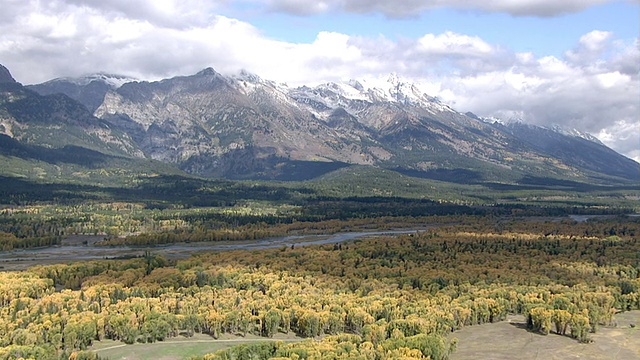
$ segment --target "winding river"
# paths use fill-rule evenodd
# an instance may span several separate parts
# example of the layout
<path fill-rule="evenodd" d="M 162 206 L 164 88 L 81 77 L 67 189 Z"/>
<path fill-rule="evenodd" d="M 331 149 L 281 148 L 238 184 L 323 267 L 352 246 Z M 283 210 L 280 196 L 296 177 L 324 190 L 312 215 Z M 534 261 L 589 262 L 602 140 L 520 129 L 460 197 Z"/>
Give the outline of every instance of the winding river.
<path fill-rule="evenodd" d="M 248 241 L 185 243 L 150 246 L 114 246 L 116 247 L 83 245 L 81 240 L 85 238 L 89 244 L 93 241 L 97 240 L 95 236 L 74 236 L 75 242 L 63 241 L 62 245 L 57 246 L 0 252 L 0 269 L 11 270 L 17 270 L 40 264 L 61 263 L 78 260 L 89 260 L 133 257 L 142 256 L 146 251 L 156 254 L 160 254 L 172 258 L 184 258 L 197 253 L 216 251 L 243 250 L 257 250 L 284 247 L 329 244 L 333 244 L 370 236 L 405 234 L 415 233 L 420 230 L 406 230 L 357 232 L 349 232 L 326 235 L 311 235 L 279 237 Z"/>
<path fill-rule="evenodd" d="M 288 236 L 246 241 L 183 243 L 149 246 L 92 246 L 93 243 L 104 238 L 100 236 L 92 236 L 74 235 L 62 241 L 62 245 L 49 247 L 21 250 L 16 250 L 4 252 L 0 251 L 0 270 L 21 270 L 33 265 L 70 262 L 76 260 L 89 260 L 138 257 L 147 252 L 164 255 L 169 258 L 184 258 L 194 254 L 204 252 L 238 250 L 257 250 L 282 247 L 329 244 L 333 244 L 370 236 L 406 234 L 414 233 L 446 224 L 426 224 L 419 228 L 383 231 L 365 231 L 318 235 Z M 580 222 L 595 217 L 608 217 L 601 215 L 573 215 L 569 217 L 534 217 L 522 218 L 521 221 L 558 221 L 569 219 Z"/>

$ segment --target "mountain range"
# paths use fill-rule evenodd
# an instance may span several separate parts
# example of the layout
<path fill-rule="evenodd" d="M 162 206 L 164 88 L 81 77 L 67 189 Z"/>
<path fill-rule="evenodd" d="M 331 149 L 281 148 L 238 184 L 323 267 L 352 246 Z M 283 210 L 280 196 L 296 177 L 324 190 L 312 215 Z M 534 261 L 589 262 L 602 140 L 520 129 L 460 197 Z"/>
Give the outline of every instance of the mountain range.
<path fill-rule="evenodd" d="M 516 183 L 524 179 L 539 178 L 562 179 L 597 184 L 637 183 L 640 179 L 640 164 L 608 148 L 590 135 L 558 128 L 546 128 L 516 122 L 502 123 L 459 112 L 427 94 L 416 85 L 393 76 L 382 82 L 353 81 L 312 86 L 291 87 L 245 72 L 230 76 L 222 75 L 209 67 L 191 76 L 180 76 L 153 82 L 139 81 L 123 76 L 103 73 L 77 78 L 62 78 L 35 85 L 24 86 L 15 81 L 7 69 L 0 65 L 0 133 L 17 143 L 48 149 L 59 149 L 71 146 L 115 157 L 168 164 L 198 176 L 243 179 L 305 180 L 354 164 L 394 170 L 411 176 L 467 183 L 494 182 Z"/>

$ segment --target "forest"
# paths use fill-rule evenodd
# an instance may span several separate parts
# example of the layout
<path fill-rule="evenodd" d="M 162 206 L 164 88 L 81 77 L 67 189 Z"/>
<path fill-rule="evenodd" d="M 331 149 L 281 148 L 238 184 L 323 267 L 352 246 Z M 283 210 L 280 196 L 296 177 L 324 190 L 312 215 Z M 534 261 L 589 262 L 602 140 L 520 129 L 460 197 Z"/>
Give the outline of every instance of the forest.
<path fill-rule="evenodd" d="M 77 249 L 110 248 L 116 256 L 93 260 L 33 260 L 3 257 L 0 267 L 0 359 L 104 359 L 92 346 L 107 340 L 123 344 L 154 343 L 199 335 L 214 341 L 224 336 L 255 337 L 274 340 L 250 342 L 212 353 L 193 356 L 189 360 L 234 359 L 448 359 L 457 348 L 456 331 L 465 327 L 501 321 L 515 313 L 526 317 L 528 330 L 541 336 L 562 336 L 590 347 L 591 335 L 604 326 L 612 326 L 615 313 L 640 309 L 640 222 L 634 189 L 576 189 L 576 196 L 555 197 L 559 189 L 513 189 L 502 193 L 515 198 L 472 198 L 473 189 L 446 188 L 444 194 L 458 193 L 450 201 L 421 195 L 422 188 L 410 182 L 404 193 L 390 194 L 383 189 L 393 187 L 384 179 L 368 190 L 357 179 L 340 191 L 336 182 L 294 183 L 239 182 L 171 177 L 143 180 L 133 187 L 107 187 L 65 184 L 31 186 L 16 180 L 0 191 L 0 246 L 3 255 L 70 245 L 69 238 L 86 239 Z M 166 245 L 256 242 L 287 236 L 317 236 L 354 232 L 372 232 L 355 240 L 319 245 L 282 246 L 257 250 L 196 251 L 187 257 L 160 250 Z M 138 255 L 117 256 L 119 250 L 139 248 Z M 286 333 L 297 341 L 277 340 Z M 542 203 L 531 199 L 547 197 Z"/>
<path fill-rule="evenodd" d="M 204 333 L 215 339 L 223 334 L 256 335 L 269 338 L 278 333 L 292 333 L 308 340 L 290 343 L 266 342 L 238 346 L 194 359 L 447 359 L 457 346 L 447 335 L 462 327 L 499 321 L 509 314 L 525 314 L 531 330 L 543 334 L 556 334 L 587 343 L 599 327 L 609 325 L 615 312 L 640 309 L 640 218 L 623 215 L 592 219 L 585 222 L 498 217 L 491 215 L 461 215 L 434 218 L 430 223 L 448 224 L 409 234 L 376 236 L 338 244 L 246 251 L 232 251 L 198 254 L 186 259 L 176 260 L 148 253 L 133 259 L 87 261 L 35 266 L 26 271 L 0 273 L 0 359 L 99 359 L 99 355 L 87 350 L 93 342 L 111 338 L 126 343 L 163 341 L 172 337 Z"/>

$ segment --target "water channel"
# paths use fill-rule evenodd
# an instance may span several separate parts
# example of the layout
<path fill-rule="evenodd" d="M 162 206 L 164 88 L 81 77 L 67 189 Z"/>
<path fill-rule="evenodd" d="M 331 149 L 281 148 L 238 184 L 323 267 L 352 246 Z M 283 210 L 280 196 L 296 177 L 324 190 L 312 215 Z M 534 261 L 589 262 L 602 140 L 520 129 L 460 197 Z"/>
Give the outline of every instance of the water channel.
<path fill-rule="evenodd" d="M 149 246 L 92 246 L 91 243 L 103 238 L 94 236 L 74 236 L 74 241 L 63 241 L 62 245 L 31 249 L 14 250 L 0 253 L 0 269 L 11 270 L 18 270 L 39 264 L 64 263 L 69 261 L 135 257 L 144 255 L 147 251 L 155 254 L 159 254 L 172 258 L 184 258 L 197 253 L 207 252 L 237 250 L 259 250 L 264 249 L 296 246 L 331 244 L 343 242 L 369 236 L 405 234 L 415 233 L 420 230 L 406 230 L 375 231 L 365 232 L 349 232 L 326 235 L 309 235 L 280 237 L 257 240 L 242 241 L 184 243 Z"/>

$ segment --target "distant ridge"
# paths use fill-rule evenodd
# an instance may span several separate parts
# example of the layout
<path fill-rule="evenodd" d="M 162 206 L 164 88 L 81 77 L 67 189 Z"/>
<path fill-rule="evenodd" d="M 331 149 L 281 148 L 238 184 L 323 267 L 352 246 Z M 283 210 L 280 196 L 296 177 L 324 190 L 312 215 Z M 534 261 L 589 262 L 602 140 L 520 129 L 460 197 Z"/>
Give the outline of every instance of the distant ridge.
<path fill-rule="evenodd" d="M 567 180 L 605 185 L 640 181 L 640 164 L 609 149 L 590 135 L 558 128 L 548 128 L 482 119 L 472 113 L 463 114 L 429 95 L 417 85 L 393 75 L 382 81 L 354 80 L 344 83 L 326 83 L 316 86 L 289 87 L 244 71 L 227 77 L 209 67 L 195 74 L 150 82 L 103 74 L 79 78 L 64 78 L 27 87 L 43 95 L 64 94 L 79 102 L 120 138 L 109 146 L 120 146 L 120 151 L 172 164 L 187 172 L 201 176 L 240 179 L 264 179 L 297 180 L 312 178 L 348 165 L 363 165 L 396 170 L 414 176 L 470 183 L 492 182 L 514 183 L 527 178 Z M 4 133 L 10 135 L 11 124 L 6 123 Z M 76 131 L 85 131 L 79 122 Z"/>

